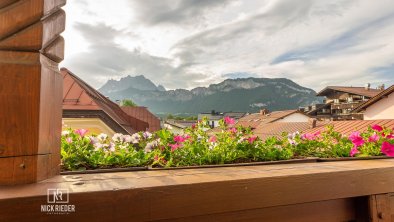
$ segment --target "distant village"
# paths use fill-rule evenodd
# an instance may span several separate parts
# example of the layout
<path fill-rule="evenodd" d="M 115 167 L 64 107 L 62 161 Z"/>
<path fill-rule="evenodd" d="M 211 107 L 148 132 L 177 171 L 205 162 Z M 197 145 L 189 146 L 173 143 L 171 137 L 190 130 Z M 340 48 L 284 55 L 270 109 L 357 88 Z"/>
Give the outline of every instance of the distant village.
<path fill-rule="evenodd" d="M 252 113 L 214 110 L 204 113 L 199 113 L 197 119 L 159 118 L 149 111 L 148 107 L 134 106 L 127 106 L 114 102 L 96 90 L 66 68 L 62 68 L 61 72 L 64 80 L 63 99 L 63 117 L 64 127 L 79 128 L 88 128 L 91 133 L 104 133 L 111 135 L 116 133 L 129 134 L 146 130 L 152 132 L 165 128 L 176 134 L 183 134 L 184 129 L 192 126 L 204 118 L 208 120 L 211 128 L 209 132 L 213 133 L 218 130 L 219 121 L 227 116 L 236 120 L 236 126 L 249 127 L 255 135 L 263 139 L 275 136 L 279 136 L 284 132 L 291 133 L 296 131 L 310 133 L 324 130 L 326 126 L 331 125 L 340 133 L 347 134 L 354 130 L 364 130 L 369 126 L 377 124 L 390 128 L 394 128 L 394 85 L 387 88 L 383 85 L 373 88 L 368 84 L 359 87 L 349 86 L 327 86 L 315 95 L 326 99 L 320 104 L 316 104 L 292 110 L 271 111 L 262 108 L 259 113 Z"/>

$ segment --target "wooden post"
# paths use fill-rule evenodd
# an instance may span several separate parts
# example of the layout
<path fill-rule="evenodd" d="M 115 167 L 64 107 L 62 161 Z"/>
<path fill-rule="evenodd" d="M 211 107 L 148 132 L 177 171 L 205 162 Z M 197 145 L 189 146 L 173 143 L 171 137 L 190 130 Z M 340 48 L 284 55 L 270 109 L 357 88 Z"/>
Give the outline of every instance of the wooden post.
<path fill-rule="evenodd" d="M 60 168 L 60 145 L 62 90 L 62 78 L 59 72 L 58 63 L 64 59 L 64 39 L 59 35 L 65 30 L 65 13 L 61 8 L 67 0 L 0 0 L 0 137 L 0 185 L 11 185 L 37 182 L 59 174 Z"/>
<path fill-rule="evenodd" d="M 387 193 L 385 194 L 370 195 L 369 198 L 369 205 L 370 221 L 373 222 L 383 222 L 388 221 L 386 222 L 393 221 L 394 219 L 394 211 L 393 207 L 394 203 L 394 193 Z"/>

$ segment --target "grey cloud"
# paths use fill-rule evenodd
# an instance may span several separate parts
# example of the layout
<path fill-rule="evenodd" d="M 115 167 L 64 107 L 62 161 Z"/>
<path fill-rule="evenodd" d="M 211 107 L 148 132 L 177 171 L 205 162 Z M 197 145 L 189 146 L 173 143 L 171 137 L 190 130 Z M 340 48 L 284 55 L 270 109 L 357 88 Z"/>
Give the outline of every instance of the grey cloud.
<path fill-rule="evenodd" d="M 112 77 L 118 77 L 126 75 L 143 75 L 150 79 L 157 84 L 161 84 L 168 88 L 188 88 L 194 85 L 193 81 L 204 79 L 204 75 L 197 73 L 191 73 L 186 71 L 184 66 L 176 67 L 171 66 L 172 60 L 165 58 L 153 56 L 138 50 L 134 50 L 130 51 L 119 45 L 114 42 L 114 38 L 118 35 L 126 34 L 120 30 L 116 30 L 103 24 L 93 25 L 78 23 L 76 26 L 77 30 L 82 33 L 82 35 L 90 44 L 88 52 L 80 53 L 64 60 L 64 65 L 71 70 L 96 87 L 98 87 L 104 83 L 103 81 Z"/>
<path fill-rule="evenodd" d="M 199 56 L 203 57 L 213 49 L 211 48 L 218 48 L 222 45 L 226 44 L 231 45 L 235 42 L 248 38 L 248 36 L 258 35 L 265 36 L 271 35 L 282 29 L 308 17 L 309 14 L 313 5 L 311 0 L 300 1 L 284 0 L 274 2 L 268 11 L 255 15 L 247 19 L 221 26 L 195 34 L 182 40 L 173 46 L 172 50 L 180 59 L 182 61 L 186 63 L 192 60 L 198 63 L 198 58 Z M 253 44 L 257 44 L 255 41 Z"/>
<path fill-rule="evenodd" d="M 178 25 L 183 24 L 188 24 L 195 23 L 199 20 L 204 20 L 204 13 L 210 10 L 215 8 L 224 7 L 232 1 L 235 0 L 159 0 L 161 1 L 153 0 L 135 0 L 130 3 L 131 8 L 139 15 L 139 21 L 149 25 L 170 24 L 174 24 Z"/>

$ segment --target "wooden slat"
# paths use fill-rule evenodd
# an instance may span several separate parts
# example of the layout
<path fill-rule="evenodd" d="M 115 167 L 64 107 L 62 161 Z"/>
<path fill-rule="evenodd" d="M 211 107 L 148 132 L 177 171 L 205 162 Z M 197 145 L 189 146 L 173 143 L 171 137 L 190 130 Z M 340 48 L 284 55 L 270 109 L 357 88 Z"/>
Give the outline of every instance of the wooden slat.
<path fill-rule="evenodd" d="M 45 48 L 46 47 L 59 36 L 60 33 L 64 31 L 65 27 L 65 13 L 63 10 L 60 10 L 43 20 L 40 20 L 26 28 L 0 41 L 0 50 L 16 50 L 37 51 Z M 57 51 L 61 51 L 59 49 L 60 48 L 64 47 L 64 44 L 59 46 Z"/>
<path fill-rule="evenodd" d="M 50 0 L 52 1 L 44 0 L 20 0 L 16 2 L 5 7 L 0 10 L 0 39 L 3 39 L 14 34 L 31 25 L 39 21 L 42 17 L 47 16 L 58 10 L 62 6 L 67 2 L 64 0 Z"/>
<path fill-rule="evenodd" d="M 0 158 L 0 166 L 2 170 L 0 172 L 0 185 L 12 185 L 37 182 L 35 181 L 39 180 L 43 180 L 49 178 L 51 169 L 50 160 L 50 154 L 45 155 L 40 155 L 24 156 Z"/>
<path fill-rule="evenodd" d="M 52 60 L 56 62 L 60 62 L 64 60 L 64 38 L 61 36 L 60 36 L 57 38 L 50 44 L 44 49 L 42 51 L 43 54 Z"/>
<path fill-rule="evenodd" d="M 391 201 L 391 195 L 389 194 L 379 194 L 377 195 L 371 195 L 370 198 L 369 202 L 370 212 L 370 220 L 373 222 L 388 222 L 393 221 L 394 217 L 394 210 L 391 209 L 392 204 L 390 203 Z"/>
<path fill-rule="evenodd" d="M 9 5 L 16 2 L 17 1 L 19 0 L 0 0 L 0 9 Z"/>
<path fill-rule="evenodd" d="M 40 84 L 41 66 L 39 60 L 39 53 L 11 52 L 0 51 L 0 57 L 4 62 L 0 61 L 0 69 L 2 72 L 2 83 L 0 87 L 0 100 L 2 104 L 0 107 L 0 137 L 0 144 L 4 147 L 4 151 L 0 156 L 11 156 L 30 155 L 37 154 L 39 113 Z M 19 60 L 20 64 L 17 64 Z"/>
<path fill-rule="evenodd" d="M 197 221 L 204 221 L 227 222 L 227 221 L 242 222 L 246 221 L 251 222 L 271 222 L 281 221 L 290 222 L 314 222 L 318 221 L 321 222 L 344 221 L 356 221 L 356 214 L 355 199 L 350 198 L 348 199 L 329 200 L 327 201 L 315 202 L 299 204 L 274 207 L 229 212 L 217 214 L 202 215 L 200 216 L 163 220 L 158 220 L 161 221 L 175 222 L 180 221 L 190 222 Z"/>

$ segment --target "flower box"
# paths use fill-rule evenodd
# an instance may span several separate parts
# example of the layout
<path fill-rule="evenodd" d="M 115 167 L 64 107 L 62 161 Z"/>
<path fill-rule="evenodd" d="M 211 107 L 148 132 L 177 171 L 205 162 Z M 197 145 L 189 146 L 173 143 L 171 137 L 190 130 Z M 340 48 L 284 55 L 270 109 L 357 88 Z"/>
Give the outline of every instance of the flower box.
<path fill-rule="evenodd" d="M 385 156 L 394 156 L 394 133 L 392 129 L 387 129 L 377 125 L 369 127 L 364 133 L 356 131 L 347 136 L 335 131 L 332 127 L 328 127 L 324 132 L 308 133 L 284 133 L 282 137 L 273 137 L 262 140 L 252 134 L 251 130 L 240 126 L 234 128 L 232 120 L 226 119 L 221 121 L 221 131 L 213 134 L 206 131 L 208 125 L 206 121 L 201 121 L 197 125 L 187 129 L 183 135 L 175 135 L 165 129 L 153 133 L 141 132 L 130 135 L 116 134 L 111 138 L 104 134 L 87 136 L 87 130 L 70 130 L 62 132 L 62 163 L 65 170 L 77 170 L 86 169 L 87 173 L 102 172 L 115 172 L 141 170 L 182 169 L 259 165 L 294 163 L 373 159 L 385 158 Z"/>

